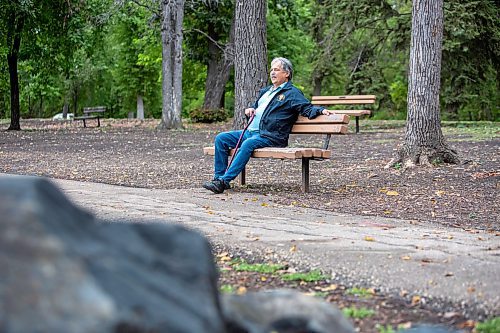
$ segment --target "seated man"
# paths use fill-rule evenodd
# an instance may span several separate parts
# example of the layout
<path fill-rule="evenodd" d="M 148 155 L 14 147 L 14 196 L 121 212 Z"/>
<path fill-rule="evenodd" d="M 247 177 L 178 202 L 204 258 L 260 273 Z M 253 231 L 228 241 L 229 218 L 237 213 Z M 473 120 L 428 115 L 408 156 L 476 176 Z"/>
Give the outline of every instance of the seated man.
<path fill-rule="evenodd" d="M 255 149 L 266 147 L 286 147 L 291 130 L 299 115 L 312 119 L 322 114 L 327 116 L 335 112 L 319 106 L 314 106 L 306 99 L 301 91 L 292 84 L 293 70 L 291 62 L 285 58 L 276 58 L 271 62 L 270 77 L 272 84 L 262 89 L 253 107 L 245 109 L 245 115 L 254 120 L 249 124 L 247 132 L 240 130 L 225 132 L 218 134 L 215 139 L 214 172 L 214 180 L 203 183 L 203 187 L 215 193 L 221 193 L 230 188 L 230 183 L 245 167 Z M 240 146 L 228 169 L 228 158 L 230 149 L 235 148 L 242 134 Z"/>

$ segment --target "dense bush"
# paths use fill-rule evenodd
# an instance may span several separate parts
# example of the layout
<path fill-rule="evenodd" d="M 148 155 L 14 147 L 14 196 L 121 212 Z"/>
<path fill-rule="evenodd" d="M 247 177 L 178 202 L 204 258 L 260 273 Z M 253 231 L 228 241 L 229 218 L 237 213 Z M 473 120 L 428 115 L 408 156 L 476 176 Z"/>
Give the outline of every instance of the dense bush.
<path fill-rule="evenodd" d="M 210 110 L 201 108 L 196 108 L 189 111 L 189 117 L 193 122 L 208 123 L 223 121 L 227 120 L 229 115 L 227 111 L 223 108 L 215 109 Z"/>

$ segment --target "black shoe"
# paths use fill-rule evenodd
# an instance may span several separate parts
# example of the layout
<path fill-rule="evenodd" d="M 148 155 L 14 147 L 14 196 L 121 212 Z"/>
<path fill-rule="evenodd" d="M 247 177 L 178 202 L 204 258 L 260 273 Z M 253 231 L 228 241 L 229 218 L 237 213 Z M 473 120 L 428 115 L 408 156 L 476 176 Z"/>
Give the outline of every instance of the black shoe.
<path fill-rule="evenodd" d="M 230 187 L 229 183 L 227 183 L 224 181 L 219 179 L 215 179 L 217 180 L 208 181 L 203 184 L 203 187 L 213 192 L 214 193 L 219 194 L 225 192 L 223 191 L 227 189 Z"/>
<path fill-rule="evenodd" d="M 231 186 L 229 182 L 224 181 L 224 187 L 225 185 L 224 189 L 226 190 L 231 189 Z M 216 178 L 215 178 L 211 180 L 213 181 L 220 180 Z"/>

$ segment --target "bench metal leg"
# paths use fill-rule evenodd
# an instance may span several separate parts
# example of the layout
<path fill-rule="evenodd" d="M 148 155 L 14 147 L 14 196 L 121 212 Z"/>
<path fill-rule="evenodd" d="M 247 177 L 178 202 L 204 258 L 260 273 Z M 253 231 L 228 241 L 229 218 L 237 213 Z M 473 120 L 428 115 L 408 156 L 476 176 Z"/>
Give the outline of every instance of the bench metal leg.
<path fill-rule="evenodd" d="M 309 192 L 309 164 L 310 158 L 302 158 L 302 192 L 306 193 Z"/>
<path fill-rule="evenodd" d="M 246 183 L 246 168 L 243 168 L 243 169 L 240 174 L 240 185 L 245 185 Z"/>
<path fill-rule="evenodd" d="M 86 128 L 86 121 L 87 120 L 83 119 L 84 128 Z"/>
<path fill-rule="evenodd" d="M 100 119 L 101 118 L 97 117 L 98 125 L 97 127 L 100 127 Z"/>
<path fill-rule="evenodd" d="M 356 125 L 356 134 L 360 133 L 359 132 L 359 116 L 357 116 L 355 117 Z"/>

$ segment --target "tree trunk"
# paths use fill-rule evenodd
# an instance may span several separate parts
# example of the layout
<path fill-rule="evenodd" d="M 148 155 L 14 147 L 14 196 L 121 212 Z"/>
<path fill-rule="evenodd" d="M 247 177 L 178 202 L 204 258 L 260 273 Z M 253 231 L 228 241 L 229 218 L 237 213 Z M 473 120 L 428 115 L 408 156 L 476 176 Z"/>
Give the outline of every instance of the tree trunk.
<path fill-rule="evenodd" d="M 181 114 L 182 108 L 182 28 L 184 9 L 184 0 L 162 0 L 162 25 L 161 29 L 162 41 L 162 118 L 158 128 L 162 129 L 167 129 L 182 128 Z"/>
<path fill-rule="evenodd" d="M 317 96 L 321 95 L 322 85 L 323 80 L 324 76 L 322 73 L 317 73 L 317 74 L 313 76 L 313 96 Z"/>
<path fill-rule="evenodd" d="M 76 118 L 77 114 L 77 110 L 78 100 L 78 95 L 79 91 L 78 86 L 75 86 L 73 90 L 73 113 Z"/>
<path fill-rule="evenodd" d="M 65 101 L 63 106 L 62 113 L 63 119 L 67 119 L 67 116 L 69 108 L 69 103 L 66 101 Z"/>
<path fill-rule="evenodd" d="M 266 19 L 266 0 L 260 0 L 250 1 L 244 0 L 237 0 L 235 10 L 235 55 L 234 59 L 235 71 L 235 106 L 233 128 L 239 128 L 243 127 L 245 120 L 244 109 L 249 107 L 255 100 L 258 96 L 258 90 L 265 86 L 268 80 L 267 67 L 267 44 L 266 40 L 267 36 Z"/>
<path fill-rule="evenodd" d="M 224 107 L 224 95 L 226 83 L 229 80 L 231 67 L 233 66 L 234 36 L 234 28 L 235 22 L 233 19 L 228 42 L 223 51 L 210 39 L 208 43 L 209 59 L 207 69 L 207 77 L 205 87 L 205 93 L 203 109 L 208 110 L 218 109 Z M 213 27 L 209 27 L 209 35 L 213 40 L 217 40 Z"/>
<path fill-rule="evenodd" d="M 141 94 L 138 94 L 137 97 L 137 117 L 135 118 L 143 120 L 144 118 L 144 107 L 143 98 Z"/>
<path fill-rule="evenodd" d="M 18 57 L 21 40 L 21 34 L 24 24 L 24 17 L 19 17 L 15 12 L 10 15 L 7 34 L 8 51 L 7 58 L 9 70 L 10 82 L 11 119 L 11 122 L 8 130 L 20 130 L 20 112 L 19 89 L 18 64 Z"/>
<path fill-rule="evenodd" d="M 411 167 L 416 164 L 429 165 L 442 162 L 453 163 L 459 163 L 458 155 L 453 149 L 449 148 L 442 133 L 440 119 L 440 107 L 439 103 L 443 25 L 443 0 L 413 0 L 412 24 L 408 92 L 408 111 L 405 137 L 403 146 L 398 152 L 398 156 L 389 163 L 387 167 L 401 163 L 404 169 Z"/>

